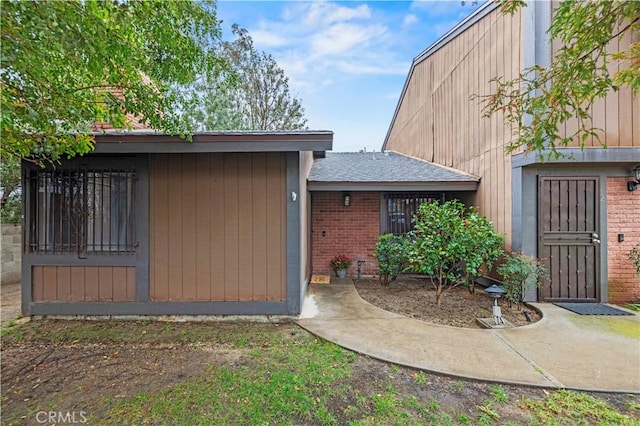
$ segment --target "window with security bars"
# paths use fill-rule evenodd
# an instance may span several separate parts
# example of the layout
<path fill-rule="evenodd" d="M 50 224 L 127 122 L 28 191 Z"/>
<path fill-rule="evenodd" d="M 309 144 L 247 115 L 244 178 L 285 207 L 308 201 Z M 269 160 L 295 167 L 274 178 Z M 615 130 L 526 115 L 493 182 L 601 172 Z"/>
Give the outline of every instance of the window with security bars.
<path fill-rule="evenodd" d="M 90 253 L 123 253 L 135 251 L 134 206 L 134 186 L 135 174 L 133 170 L 37 170 L 31 169 L 27 176 L 31 190 L 28 222 L 29 230 L 29 251 L 33 253 L 76 253 L 80 255 Z"/>
<path fill-rule="evenodd" d="M 386 213 L 386 220 L 383 222 L 385 226 L 384 233 L 392 233 L 396 235 L 406 234 L 414 229 L 414 216 L 418 210 L 421 204 L 433 202 L 444 202 L 444 193 L 390 193 L 385 195 Z"/>

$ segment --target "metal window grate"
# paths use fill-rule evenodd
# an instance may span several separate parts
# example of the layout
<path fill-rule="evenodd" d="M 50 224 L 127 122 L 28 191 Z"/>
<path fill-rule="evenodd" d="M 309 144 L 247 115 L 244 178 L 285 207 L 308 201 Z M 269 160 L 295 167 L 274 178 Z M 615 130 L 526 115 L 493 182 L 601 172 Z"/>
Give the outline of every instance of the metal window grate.
<path fill-rule="evenodd" d="M 31 191 L 29 218 L 29 251 L 33 253 L 77 253 L 81 255 L 91 252 L 102 253 L 119 253 L 135 251 L 134 208 L 134 187 L 135 173 L 131 170 L 30 170 L 27 177 Z"/>
<path fill-rule="evenodd" d="M 421 204 L 433 202 L 444 202 L 444 193 L 394 193 L 385 195 L 386 207 L 386 227 L 385 232 L 397 235 L 401 235 L 412 231 L 414 227 L 414 216 Z"/>

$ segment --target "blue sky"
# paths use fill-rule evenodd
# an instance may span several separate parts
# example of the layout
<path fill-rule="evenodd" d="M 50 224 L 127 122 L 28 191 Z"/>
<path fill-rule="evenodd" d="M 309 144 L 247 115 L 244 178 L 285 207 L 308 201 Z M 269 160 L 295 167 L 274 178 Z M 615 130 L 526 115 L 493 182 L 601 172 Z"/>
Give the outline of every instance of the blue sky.
<path fill-rule="evenodd" d="M 380 150 L 413 59 L 442 35 L 483 3 L 462 2 L 458 0 L 442 1 L 262 1 L 220 0 L 217 7 L 225 38 L 232 38 L 231 25 L 235 23 L 248 30 L 254 41 L 255 47 L 272 55 L 288 77 L 290 89 L 303 103 L 310 130 L 330 130 L 334 132 L 334 151 Z"/>

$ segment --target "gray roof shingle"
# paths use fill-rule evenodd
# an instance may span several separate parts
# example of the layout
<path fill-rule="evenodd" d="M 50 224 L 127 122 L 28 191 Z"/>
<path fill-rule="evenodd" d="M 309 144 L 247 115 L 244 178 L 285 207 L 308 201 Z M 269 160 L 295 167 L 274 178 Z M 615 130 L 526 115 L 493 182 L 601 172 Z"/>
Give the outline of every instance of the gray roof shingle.
<path fill-rule="evenodd" d="M 337 153 L 327 152 L 325 158 L 319 158 L 315 159 L 308 178 L 308 182 L 328 183 L 332 182 L 367 183 L 449 182 L 479 182 L 479 178 L 460 171 L 422 160 L 392 152 L 373 152 L 359 153 L 355 152 Z"/>

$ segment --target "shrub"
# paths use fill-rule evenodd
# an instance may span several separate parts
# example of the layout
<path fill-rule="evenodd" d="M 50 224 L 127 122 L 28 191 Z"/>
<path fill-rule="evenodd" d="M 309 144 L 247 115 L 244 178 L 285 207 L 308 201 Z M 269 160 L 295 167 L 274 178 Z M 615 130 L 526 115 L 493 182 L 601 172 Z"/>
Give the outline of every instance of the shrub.
<path fill-rule="evenodd" d="M 504 297 L 509 301 L 510 306 L 515 303 L 520 311 L 523 298 L 524 291 L 534 285 L 540 287 L 543 281 L 548 275 L 546 267 L 535 257 L 527 256 L 519 252 L 510 254 L 505 262 L 496 271 L 502 276 L 503 280 L 502 288 L 507 292 Z"/>
<path fill-rule="evenodd" d="M 443 204 L 427 203 L 421 205 L 415 217 L 415 227 L 411 234 L 412 241 L 408 256 L 409 265 L 412 270 L 429 275 L 436 291 L 436 304 L 440 305 L 442 294 L 445 289 L 472 282 L 473 278 L 480 274 L 479 270 L 484 264 L 489 270 L 492 265 L 503 253 L 504 236 L 495 232 L 491 223 L 487 218 L 478 214 L 473 207 L 467 209 L 461 202 L 454 200 Z"/>
<path fill-rule="evenodd" d="M 388 233 L 380 236 L 376 246 L 374 256 L 378 261 L 380 273 L 380 278 L 381 284 L 385 286 L 396 279 L 398 275 L 404 268 L 407 264 L 407 255 L 409 247 L 409 241 L 407 237 L 402 235 L 396 235 Z"/>
<path fill-rule="evenodd" d="M 636 272 L 640 277 L 640 245 L 639 245 L 632 248 L 628 255 L 629 258 L 633 263 L 635 267 L 636 271 Z"/>

